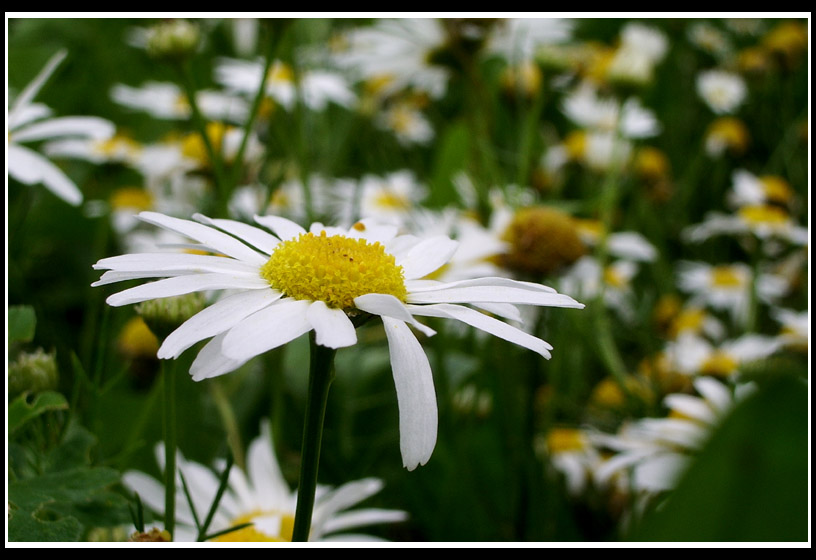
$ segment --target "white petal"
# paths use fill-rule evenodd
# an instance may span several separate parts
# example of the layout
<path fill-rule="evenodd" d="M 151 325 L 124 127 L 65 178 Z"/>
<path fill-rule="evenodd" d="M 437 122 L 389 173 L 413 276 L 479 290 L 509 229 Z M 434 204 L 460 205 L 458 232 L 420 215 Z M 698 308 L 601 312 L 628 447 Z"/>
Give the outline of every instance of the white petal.
<path fill-rule="evenodd" d="M 468 286 L 408 293 L 408 303 L 504 303 L 573 308 L 583 308 L 584 306 L 567 295 L 540 291 L 535 291 L 518 287 L 494 286 Z"/>
<path fill-rule="evenodd" d="M 212 255 L 201 255 L 186 253 L 133 253 L 102 259 L 93 265 L 94 269 L 106 269 L 125 272 L 179 272 L 183 271 L 195 273 L 216 272 L 246 274 L 258 276 L 258 268 L 241 261 Z"/>
<path fill-rule="evenodd" d="M 36 141 L 44 139 L 62 137 L 83 137 L 98 140 L 107 140 L 115 134 L 115 127 L 110 121 L 97 117 L 91 117 L 70 116 L 49 119 L 32 124 L 14 132 L 14 142 L 21 142 Z"/>
<path fill-rule="evenodd" d="M 438 305 L 416 306 L 409 305 L 408 307 L 412 314 L 424 316 L 431 316 L 455 319 L 503 339 L 531 350 L 548 359 L 552 356 L 549 351 L 553 347 L 546 342 L 519 329 L 482 313 L 459 305 L 437 304 Z"/>
<path fill-rule="evenodd" d="M 222 289 L 269 289 L 269 284 L 261 278 L 234 274 L 209 273 L 203 274 L 184 275 L 165 279 L 128 289 L 108 297 L 107 303 L 112 306 L 120 306 L 149 300 L 181 295 L 200 291 Z"/>
<path fill-rule="evenodd" d="M 384 523 L 395 523 L 405 521 L 409 518 L 406 512 L 398 510 L 376 509 L 369 508 L 367 509 L 359 509 L 334 515 L 321 526 L 322 533 L 326 534 L 353 528 Z M 346 535 L 336 535 L 339 540 Z"/>
<path fill-rule="evenodd" d="M 247 466 L 249 476 L 254 493 L 255 507 L 262 510 L 269 511 L 275 510 L 286 512 L 292 493 L 281 472 L 274 450 L 271 431 L 267 420 L 262 425 L 260 435 L 252 441 L 247 456 Z"/>
<path fill-rule="evenodd" d="M 730 391 L 726 385 L 713 378 L 702 376 L 694 379 L 694 386 L 698 393 L 713 407 L 714 411 L 721 413 L 725 412 L 733 403 L 733 399 Z"/>
<path fill-rule="evenodd" d="M 280 240 L 265 231 L 247 224 L 233 220 L 217 219 L 211 219 L 200 214 L 196 214 L 192 217 L 197 220 L 211 226 L 220 228 L 224 231 L 244 240 L 255 247 L 263 251 L 268 255 L 272 253 Z"/>
<path fill-rule="evenodd" d="M 222 375 L 233 371 L 245 364 L 248 360 L 238 360 L 230 358 L 224 355 L 222 351 L 222 344 L 225 336 L 225 332 L 216 336 L 207 343 L 199 353 L 190 368 L 190 373 L 194 381 L 198 381 Z"/>
<path fill-rule="evenodd" d="M 410 324 L 428 336 L 433 336 L 435 331 L 417 321 L 403 303 L 394 296 L 386 294 L 365 294 L 354 299 L 355 305 L 358 309 L 375 315 L 388 316 Z"/>
<path fill-rule="evenodd" d="M 67 50 L 62 49 L 51 57 L 44 67 L 37 75 L 24 89 L 14 101 L 14 104 L 10 112 L 14 113 L 29 104 L 62 61 L 67 55 Z"/>
<path fill-rule="evenodd" d="M 410 284 L 411 287 L 410 292 L 442 290 L 442 289 L 487 286 L 492 287 L 507 287 L 538 292 L 557 293 L 555 289 L 545 285 L 499 277 L 484 277 L 480 278 L 462 280 L 447 282 L 414 280 Z"/>
<path fill-rule="evenodd" d="M 7 124 L 8 130 L 12 132 L 27 123 L 39 119 L 48 117 L 54 112 L 47 106 L 40 103 L 32 103 L 16 108 L 9 112 Z"/>
<path fill-rule="evenodd" d="M 48 160 L 39 154 L 22 146 L 10 142 L 7 146 L 7 155 L 8 173 L 15 179 L 28 185 L 41 183 L 55 195 L 72 205 L 78 205 L 82 202 L 83 196 L 77 187 L 61 170 Z"/>
<path fill-rule="evenodd" d="M 449 261 L 458 247 L 458 242 L 443 236 L 438 236 L 423 240 L 410 249 L 404 256 L 397 260 L 396 264 L 403 267 L 405 279 L 410 280 L 421 278 L 437 270 Z"/>
<path fill-rule="evenodd" d="M 297 238 L 300 234 L 305 234 L 306 230 L 298 224 L 285 218 L 274 216 L 254 216 L 255 221 L 268 228 L 276 234 L 278 238 L 284 241 Z"/>
<path fill-rule="evenodd" d="M 224 335 L 223 352 L 232 359 L 245 361 L 253 357 L 284 344 L 310 331 L 312 327 L 307 318 L 307 311 L 311 302 L 304 300 L 284 299 L 249 316 Z"/>
<path fill-rule="evenodd" d="M 176 276 L 190 275 L 194 273 L 180 272 L 176 273 L 160 272 L 128 272 L 112 271 L 108 270 L 99 279 L 91 284 L 92 288 L 113 283 L 137 279 L 164 278 Z"/>
<path fill-rule="evenodd" d="M 329 308 L 323 301 L 315 301 L 308 308 L 307 317 L 315 332 L 317 344 L 335 349 L 354 345 L 357 341 L 355 328 L 351 321 L 343 310 Z"/>
<path fill-rule="evenodd" d="M 237 293 L 224 298 L 196 314 L 180 326 L 167 337 L 159 349 L 157 356 L 162 359 L 176 358 L 186 349 L 198 342 L 226 331 L 251 314 L 273 303 L 282 297 L 281 292 L 271 290 L 253 290 Z"/>
<path fill-rule="evenodd" d="M 192 221 L 176 218 L 153 212 L 140 212 L 139 218 L 144 221 L 189 237 L 207 246 L 216 251 L 240 260 L 260 266 L 266 263 L 267 258 L 233 237 L 215 229 Z"/>
<path fill-rule="evenodd" d="M 702 399 L 691 395 L 681 394 L 670 394 L 664 398 L 664 403 L 668 408 L 681 414 L 686 417 L 699 421 L 711 424 L 716 420 L 716 416 L 710 406 Z"/>
<path fill-rule="evenodd" d="M 404 467 L 412 471 L 419 465 L 424 465 L 429 459 L 436 444 L 438 421 L 438 414 L 431 368 L 422 346 L 404 322 L 383 315 L 382 319 L 389 344 L 390 361 L 398 399 L 400 435 L 400 446 Z"/>

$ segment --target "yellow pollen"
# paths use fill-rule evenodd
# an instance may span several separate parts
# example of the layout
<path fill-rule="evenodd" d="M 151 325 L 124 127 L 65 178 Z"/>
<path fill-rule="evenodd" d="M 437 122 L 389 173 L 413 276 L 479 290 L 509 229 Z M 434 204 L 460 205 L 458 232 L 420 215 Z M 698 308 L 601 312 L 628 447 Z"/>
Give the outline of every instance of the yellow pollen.
<path fill-rule="evenodd" d="M 738 365 L 738 363 L 736 359 L 724 352 L 718 351 L 714 353 L 707 359 L 705 361 L 701 367 L 701 373 L 718 376 L 727 376 L 734 372 Z"/>
<path fill-rule="evenodd" d="M 395 257 L 385 252 L 384 246 L 377 242 L 370 243 L 363 239 L 355 239 L 339 235 L 327 236 L 324 230 L 318 236 L 310 232 L 279 244 L 268 261 L 261 269 L 261 274 L 272 287 L 297 300 L 323 301 L 329 308 L 354 309 L 354 298 L 371 293 L 388 294 L 404 301 L 407 295 L 402 267 L 395 264 Z"/>
<path fill-rule="evenodd" d="M 267 78 L 272 82 L 279 82 L 294 83 L 294 74 L 290 66 L 281 62 L 276 62 L 269 71 Z"/>
<path fill-rule="evenodd" d="M 713 268 L 711 274 L 711 284 L 716 287 L 738 287 L 744 284 L 744 280 L 732 266 L 722 265 Z"/>
<path fill-rule="evenodd" d="M 572 451 L 578 451 L 584 449 L 587 445 L 586 439 L 580 430 L 568 428 L 554 428 L 548 432 L 546 439 L 548 448 L 551 453 L 556 453 Z"/>
<path fill-rule="evenodd" d="M 212 542 L 291 542 L 293 533 L 294 519 L 293 515 L 281 515 L 280 527 L 277 535 L 270 535 L 259 530 L 253 525 L 234 531 L 222 535 L 212 540 Z M 255 518 L 266 514 L 266 512 L 257 511 L 248 514 L 242 515 L 233 520 L 232 526 L 240 525 L 246 523 L 252 522 Z M 269 512 L 270 516 L 275 514 L 275 512 Z"/>
<path fill-rule="evenodd" d="M 147 191 L 138 187 L 123 187 L 113 192 L 110 198 L 110 204 L 112 208 L 117 210 L 126 209 L 131 210 L 135 209 L 140 210 L 150 210 L 153 206 L 152 195 Z"/>
<path fill-rule="evenodd" d="M 755 206 L 745 206 L 739 210 L 739 216 L 745 221 L 750 224 L 757 225 L 783 225 L 789 221 L 789 216 L 784 210 L 776 206 L 764 205 L 757 205 Z"/>
<path fill-rule="evenodd" d="M 783 178 L 776 176 L 769 175 L 760 177 L 759 180 L 763 188 L 765 196 L 769 201 L 784 204 L 789 203 L 793 197 L 793 193 L 789 184 Z"/>

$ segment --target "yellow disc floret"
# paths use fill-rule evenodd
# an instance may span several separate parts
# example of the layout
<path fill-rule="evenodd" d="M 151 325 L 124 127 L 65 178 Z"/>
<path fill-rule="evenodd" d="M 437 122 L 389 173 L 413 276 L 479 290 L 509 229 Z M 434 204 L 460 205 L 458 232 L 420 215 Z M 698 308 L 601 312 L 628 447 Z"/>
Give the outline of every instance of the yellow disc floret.
<path fill-rule="evenodd" d="M 288 515 L 280 515 L 280 525 L 275 534 L 270 534 L 257 528 L 254 524 L 240 529 L 223 534 L 211 540 L 214 542 L 291 542 L 292 538 L 294 523 L 294 516 Z M 232 521 L 232 526 L 236 526 L 248 523 L 252 523 L 255 518 L 266 514 L 263 512 L 253 512 L 253 513 L 242 515 Z M 268 513 L 271 518 L 276 514 Z"/>
<path fill-rule="evenodd" d="M 302 234 L 297 238 L 280 243 L 260 272 L 273 288 L 280 290 L 287 296 L 300 300 L 322 301 L 330 308 L 353 309 L 355 297 L 371 293 L 390 294 L 404 301 L 407 295 L 402 267 L 396 265 L 394 256 L 387 253 L 379 242 L 370 243 L 363 239 L 356 239 L 339 235 L 328 236 L 323 230 L 319 235 L 312 233 Z"/>

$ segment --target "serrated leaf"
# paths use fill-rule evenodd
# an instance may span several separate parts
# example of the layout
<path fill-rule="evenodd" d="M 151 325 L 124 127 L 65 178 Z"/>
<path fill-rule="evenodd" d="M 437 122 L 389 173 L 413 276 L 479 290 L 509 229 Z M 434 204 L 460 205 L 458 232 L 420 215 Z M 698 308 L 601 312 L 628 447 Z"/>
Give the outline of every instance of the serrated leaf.
<path fill-rule="evenodd" d="M 32 306 L 19 305 L 17 306 L 12 306 L 8 308 L 8 340 L 9 344 L 16 342 L 30 342 L 34 337 L 36 325 L 36 315 Z"/>
<path fill-rule="evenodd" d="M 8 411 L 8 429 L 10 434 L 15 431 L 31 420 L 46 412 L 54 410 L 64 410 L 68 408 L 68 402 L 62 394 L 55 392 L 48 391 L 37 394 L 30 403 L 27 398 L 30 394 L 26 393 L 19 396 L 9 404 Z"/>

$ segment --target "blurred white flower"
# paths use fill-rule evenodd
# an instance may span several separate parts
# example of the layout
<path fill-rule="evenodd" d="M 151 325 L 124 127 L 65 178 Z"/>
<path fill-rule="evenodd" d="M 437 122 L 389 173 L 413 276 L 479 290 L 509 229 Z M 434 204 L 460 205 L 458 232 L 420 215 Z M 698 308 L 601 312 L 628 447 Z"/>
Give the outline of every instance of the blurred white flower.
<path fill-rule="evenodd" d="M 487 52 L 501 55 L 511 66 L 521 65 L 534 59 L 537 49 L 543 46 L 566 41 L 571 38 L 574 24 L 571 20 L 560 18 L 510 18 L 498 21 L 488 35 L 486 48 Z"/>
<path fill-rule="evenodd" d="M 118 83 L 111 90 L 111 97 L 116 103 L 133 110 L 144 112 L 157 119 L 184 120 L 190 118 L 192 111 L 187 97 L 177 85 L 167 82 L 148 81 L 138 88 Z M 213 90 L 202 90 L 196 93 L 196 102 L 201 113 L 207 120 L 223 121 L 243 124 L 248 114 L 248 106 L 245 100 L 235 95 Z"/>
<path fill-rule="evenodd" d="M 701 72 L 697 77 L 696 86 L 698 94 L 715 114 L 731 114 L 744 102 L 747 95 L 747 87 L 744 81 L 739 75 L 722 70 L 715 69 Z"/>
<path fill-rule="evenodd" d="M 736 376 L 741 365 L 769 357 L 781 348 L 781 341 L 776 337 L 748 333 L 734 339 L 727 340 L 715 345 L 704 338 L 692 333 L 687 333 L 668 343 L 666 350 L 666 356 L 674 369 L 680 373 L 691 376 L 710 375 L 725 378 Z"/>
<path fill-rule="evenodd" d="M 754 280 L 751 268 L 745 263 L 736 263 L 712 265 L 702 262 L 683 261 L 677 265 L 678 283 L 681 290 L 691 294 L 690 305 L 697 306 L 705 306 L 730 313 L 735 322 L 740 324 L 744 321 L 749 310 L 752 288 Z M 756 279 L 756 290 L 759 300 L 768 303 L 773 303 L 786 294 L 789 289 L 789 283 L 779 276 L 768 273 L 760 273 Z"/>
<path fill-rule="evenodd" d="M 732 175 L 732 187 L 728 194 L 728 201 L 734 209 L 749 206 L 759 206 L 771 203 L 776 203 L 783 206 L 789 206 L 795 196 L 790 186 L 782 177 L 767 175 L 759 177 L 744 169 L 736 169 Z"/>
<path fill-rule="evenodd" d="M 637 98 L 630 98 L 622 104 L 614 98 L 603 98 L 599 96 L 594 86 L 584 82 L 581 86 L 565 97 L 563 104 L 563 110 L 568 118 L 583 128 L 609 133 L 618 133 L 625 138 L 631 139 L 652 137 L 660 133 L 661 127 L 653 112 L 643 107 Z"/>
<path fill-rule="evenodd" d="M 781 331 L 778 337 L 783 346 L 795 349 L 803 349 L 807 350 L 809 346 L 809 310 L 797 311 L 781 308 L 775 308 L 771 313 L 773 318 L 780 323 Z"/>
<path fill-rule="evenodd" d="M 23 143 L 60 138 L 90 139 L 94 141 L 103 141 L 112 137 L 116 131 L 114 125 L 105 119 L 94 117 L 71 116 L 67 117 L 51 117 L 52 110 L 45 105 L 32 101 L 68 53 L 63 50 L 56 53 L 39 73 L 12 102 L 7 117 L 7 160 L 8 174 L 16 180 L 27 185 L 41 184 L 57 196 L 72 205 L 79 205 L 83 199 L 82 193 L 73 181 L 55 165 L 36 151 L 24 146 Z"/>
<path fill-rule="evenodd" d="M 606 305 L 619 313 L 622 318 L 627 320 L 633 318 L 634 306 L 634 294 L 631 283 L 638 271 L 637 263 L 627 260 L 616 260 L 603 267 L 593 256 L 584 256 L 574 263 L 561 277 L 559 283 L 560 290 L 565 293 L 586 300 L 593 299 L 602 293 Z"/>
<path fill-rule="evenodd" d="M 755 390 L 754 385 L 746 384 L 733 388 L 711 377 L 701 377 L 694 380 L 694 386 L 699 396 L 672 394 L 665 397 L 664 404 L 672 411 L 668 418 L 647 418 L 625 424 L 616 436 L 597 436 L 595 442 L 617 452 L 595 471 L 596 480 L 602 484 L 609 484 L 616 477 L 624 478 L 623 486 L 638 494 L 651 495 L 673 489 L 693 457 L 708 439 L 714 429 L 738 402 Z"/>
<path fill-rule="evenodd" d="M 317 69 L 305 69 L 298 76 L 290 66 L 281 61 L 274 61 L 266 78 L 265 93 L 288 111 L 294 107 L 295 100 L 299 97 L 305 106 L 316 111 L 322 111 L 331 103 L 350 108 L 356 101 L 356 96 L 351 90 L 344 76 L 339 73 Z M 221 58 L 216 62 L 215 73 L 215 80 L 229 90 L 245 96 L 254 96 L 259 89 L 263 76 L 264 63 L 260 60 L 250 61 L 228 58 Z"/>
<path fill-rule="evenodd" d="M 407 146 L 414 144 L 427 145 L 434 137 L 435 133 L 433 128 L 428 120 L 416 104 L 406 100 L 399 100 L 380 111 L 375 117 L 374 122 L 379 128 L 393 132 L 400 144 Z"/>
<path fill-rule="evenodd" d="M 433 52 L 445 45 L 447 35 L 441 21 L 429 18 L 379 19 L 373 26 L 355 29 L 344 36 L 345 48 L 333 54 L 335 63 L 355 79 L 361 81 L 384 81 L 384 94 L 389 95 L 408 89 L 426 93 L 436 100 L 445 94 L 449 77 L 448 69 L 430 63 Z"/>
<path fill-rule="evenodd" d="M 809 232 L 808 228 L 798 225 L 785 210 L 777 206 L 762 204 L 758 205 L 747 205 L 740 208 L 733 214 L 725 214 L 717 212 L 709 212 L 702 222 L 689 226 L 683 230 L 682 235 L 686 241 L 698 243 L 720 235 L 741 236 L 749 235 L 754 236 L 763 241 L 773 241 L 782 240 L 798 246 L 806 246 L 809 242 Z"/>
<path fill-rule="evenodd" d="M 296 492 L 291 490 L 281 472 L 274 450 L 268 422 L 263 422 L 260 435 L 251 442 L 247 455 L 247 473 L 235 467 L 230 470 L 227 488 L 220 501 L 207 533 L 212 534 L 246 522 L 253 525 L 213 538 L 212 542 L 291 542 L 296 505 Z M 359 533 L 344 533 L 348 530 L 371 525 L 404 521 L 408 517 L 404 511 L 368 508 L 364 509 L 349 509 L 380 491 L 384 484 L 374 477 L 346 483 L 336 488 L 319 485 L 316 495 L 309 541 L 377 541 L 382 539 Z M 217 463 L 215 472 L 205 466 L 185 459 L 180 452 L 177 456 L 176 513 L 177 526 L 174 541 L 193 542 L 197 539 L 196 520 L 206 519 L 210 504 L 219 489 L 218 473 L 225 468 L 223 460 Z M 164 510 L 164 485 L 145 473 L 130 470 L 123 475 L 123 483 L 152 510 L 161 515 Z M 155 447 L 160 470 L 164 470 L 165 461 L 163 445 Z M 194 509 L 190 507 L 181 482 L 181 475 L 189 487 Z"/>

